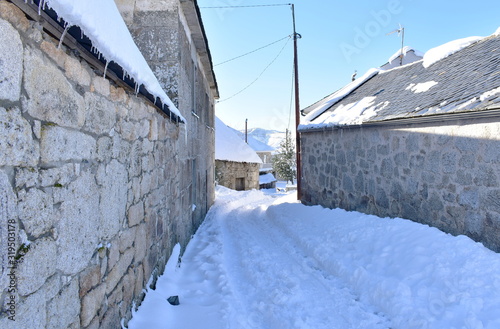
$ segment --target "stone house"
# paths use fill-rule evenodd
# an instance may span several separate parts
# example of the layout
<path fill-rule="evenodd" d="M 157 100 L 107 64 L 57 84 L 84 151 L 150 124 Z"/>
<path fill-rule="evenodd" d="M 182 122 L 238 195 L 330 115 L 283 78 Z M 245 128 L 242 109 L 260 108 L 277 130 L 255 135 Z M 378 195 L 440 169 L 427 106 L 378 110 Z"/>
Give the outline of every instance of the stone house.
<path fill-rule="evenodd" d="M 1 301 L 0 328 L 118 328 L 130 319 L 132 307 L 141 303 L 147 282 L 153 284 L 162 272 L 173 248 L 178 243 L 184 248 L 204 218 L 214 199 L 214 100 L 219 96 L 205 36 L 196 0 L 116 0 L 115 17 L 122 16 L 145 59 L 158 78 L 152 83 L 159 83 L 174 103 L 160 102 L 153 92 L 143 86 L 137 88 L 120 63 L 112 62 L 108 66 L 77 25 L 66 30 L 56 11 L 47 6 L 39 9 L 39 1 L 0 1 L 0 242 L 2 266 L 0 281 Z M 112 1 L 98 3 L 108 9 Z"/>
<path fill-rule="evenodd" d="M 215 172 L 217 184 L 224 186 L 231 189 L 240 191 L 244 190 L 259 189 L 259 171 L 262 161 L 253 149 L 241 139 L 233 129 L 227 126 L 218 118 L 216 118 L 215 157 Z"/>
<path fill-rule="evenodd" d="M 469 38 L 455 41 L 428 51 L 422 60 L 388 70 L 372 70 L 364 76 L 310 107 L 305 121 L 300 127 L 302 162 L 302 202 L 390 217 L 401 217 L 432 226 L 455 235 L 466 235 L 495 251 L 500 252 L 500 32 L 485 38 Z"/>

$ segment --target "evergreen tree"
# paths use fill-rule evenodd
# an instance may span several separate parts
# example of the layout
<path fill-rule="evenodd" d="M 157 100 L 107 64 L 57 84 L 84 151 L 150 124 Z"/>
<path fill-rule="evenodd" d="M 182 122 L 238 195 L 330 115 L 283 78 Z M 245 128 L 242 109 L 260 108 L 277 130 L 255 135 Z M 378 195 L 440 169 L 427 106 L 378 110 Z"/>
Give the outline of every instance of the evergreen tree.
<path fill-rule="evenodd" d="M 279 177 L 286 180 L 287 182 L 290 181 L 293 185 L 296 174 L 296 161 L 295 146 L 287 129 L 285 139 L 281 142 L 277 154 L 274 155 L 272 159 L 273 167 Z"/>

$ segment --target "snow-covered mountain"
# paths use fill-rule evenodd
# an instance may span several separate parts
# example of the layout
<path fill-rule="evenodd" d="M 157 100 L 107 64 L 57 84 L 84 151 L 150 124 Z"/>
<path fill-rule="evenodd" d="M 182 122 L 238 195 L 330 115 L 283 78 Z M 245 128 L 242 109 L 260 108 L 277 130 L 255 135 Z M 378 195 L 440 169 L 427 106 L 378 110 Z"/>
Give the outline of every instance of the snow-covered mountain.
<path fill-rule="evenodd" d="M 278 149 L 281 142 L 285 137 L 286 133 L 282 131 L 273 130 L 269 130 L 261 128 L 253 128 L 248 130 L 248 136 L 249 136 L 261 142 L 270 146 L 275 149 Z M 242 132 L 244 135 L 244 129 Z"/>

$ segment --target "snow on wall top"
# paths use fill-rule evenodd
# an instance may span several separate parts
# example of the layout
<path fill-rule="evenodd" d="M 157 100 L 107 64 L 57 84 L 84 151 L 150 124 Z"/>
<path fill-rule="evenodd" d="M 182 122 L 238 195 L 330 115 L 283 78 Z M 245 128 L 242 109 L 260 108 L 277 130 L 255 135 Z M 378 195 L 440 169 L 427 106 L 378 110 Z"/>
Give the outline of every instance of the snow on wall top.
<path fill-rule="evenodd" d="M 246 163 L 256 163 L 260 164 L 263 162 L 253 149 L 247 144 L 229 127 L 224 124 L 217 116 L 215 119 L 215 160 L 222 160 Z"/>
<path fill-rule="evenodd" d="M 133 40 L 128 29 L 113 0 L 40 0 L 40 5 L 49 7 L 56 11 L 57 15 L 68 23 L 68 26 L 79 26 L 85 35 L 92 41 L 92 45 L 98 50 L 107 61 L 112 61 L 120 65 L 128 75 L 134 79 L 138 86 L 143 85 L 153 95 L 161 100 L 163 104 L 168 105 L 170 111 L 185 121 L 179 111 L 163 90 L 151 69 Z"/>

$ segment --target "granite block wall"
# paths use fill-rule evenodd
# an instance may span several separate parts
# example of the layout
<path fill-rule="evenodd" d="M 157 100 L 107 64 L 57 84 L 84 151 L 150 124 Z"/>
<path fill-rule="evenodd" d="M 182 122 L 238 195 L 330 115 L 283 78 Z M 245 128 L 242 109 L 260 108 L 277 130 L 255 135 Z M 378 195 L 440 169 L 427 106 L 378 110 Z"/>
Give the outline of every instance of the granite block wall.
<path fill-rule="evenodd" d="M 130 317 L 133 303 L 140 304 L 146 283 L 160 275 L 175 243 L 185 246 L 203 219 L 214 198 L 213 128 L 191 115 L 192 109 L 180 104 L 179 109 L 190 122 L 186 125 L 176 125 L 143 99 L 105 79 L 85 62 L 64 47 L 57 49 L 58 41 L 47 35 L 37 23 L 28 19 L 17 7 L 5 1 L 0 1 L 0 251 L 2 268 L 0 279 L 0 328 L 119 328 L 122 318 L 125 324 Z"/>
<path fill-rule="evenodd" d="M 181 193 L 180 199 L 186 208 L 193 209 L 192 217 L 193 225 L 198 226 L 203 220 L 215 197 L 214 182 L 215 163 L 214 98 L 214 91 L 208 80 L 208 75 L 212 74 L 211 68 L 203 64 L 193 38 L 199 38 L 197 32 L 191 31 L 185 16 L 193 12 L 185 13 L 179 0 L 114 0 L 118 7 L 136 43 L 164 89 L 187 121 L 182 132 L 189 140 L 184 147 L 179 149 L 179 157 L 183 170 L 182 183 L 190 187 Z M 189 10 L 196 11 L 192 3 Z"/>
<path fill-rule="evenodd" d="M 471 119 L 423 124 L 342 128 L 302 132 L 303 186 L 303 202 L 307 204 L 318 204 L 331 208 L 339 207 L 347 210 L 358 211 L 385 217 L 401 217 L 432 226 L 455 235 L 464 234 L 496 251 L 500 251 L 500 122 L 498 117 L 482 119 Z"/>
<path fill-rule="evenodd" d="M 229 161 L 216 160 L 216 172 L 217 184 L 235 190 L 239 188 L 237 184 L 237 179 L 243 179 L 244 185 L 243 190 L 259 189 L 259 174 L 260 164 L 254 163 L 245 163 Z"/>

